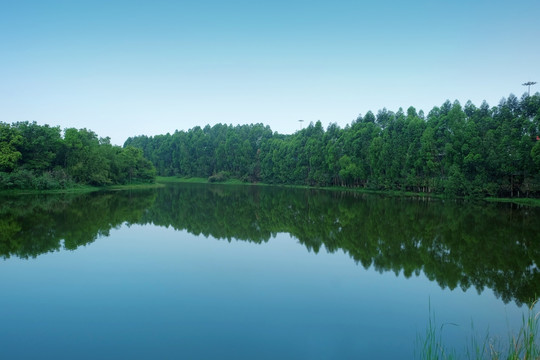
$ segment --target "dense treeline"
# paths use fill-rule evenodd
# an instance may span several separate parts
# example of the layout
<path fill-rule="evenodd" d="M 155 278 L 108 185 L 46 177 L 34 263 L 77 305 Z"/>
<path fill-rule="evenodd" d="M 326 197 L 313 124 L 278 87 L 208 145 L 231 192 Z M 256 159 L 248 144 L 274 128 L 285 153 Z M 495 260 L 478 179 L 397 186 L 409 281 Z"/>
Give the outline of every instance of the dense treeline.
<path fill-rule="evenodd" d="M 375 114 L 371 112 L 359 117 L 344 129 L 332 123 L 325 131 L 320 122 L 312 123 L 306 128 L 291 135 L 280 135 L 262 124 L 234 126 L 220 124 L 151 137 L 141 136 L 127 139 L 125 145 L 142 149 L 145 157 L 151 160 L 160 175 L 207 177 L 211 180 L 223 180 L 230 176 L 248 181 L 281 184 L 301 184 L 315 186 L 341 186 L 388 190 L 405 190 L 430 193 L 442 193 L 453 196 L 540 196 L 540 93 L 531 96 L 525 95 L 520 99 L 513 95 L 501 100 L 499 105 L 491 108 L 485 101 L 478 108 L 469 101 L 463 106 L 458 102 L 447 101 L 440 107 L 433 108 L 426 116 L 412 107 L 395 113 L 384 109 Z"/>
<path fill-rule="evenodd" d="M 47 125 L 39 125 L 35 122 L 20 122 L 9 124 L 0 122 L 0 190 L 11 189 L 35 189 L 39 190 L 68 188 L 76 184 L 86 184 L 99 186 L 117 184 L 125 184 L 133 181 L 142 182 L 154 181 L 155 175 L 155 170 L 153 166 L 148 160 L 143 158 L 142 150 L 132 147 L 122 147 L 110 145 L 110 138 L 99 138 L 92 130 L 69 128 L 62 133 L 59 127 L 51 127 Z"/>
<path fill-rule="evenodd" d="M 198 126 L 186 132 L 182 131 L 177 131 L 173 134 L 160 135 L 152 137 L 144 136 L 129 138 L 123 146 L 132 146 L 142 149 L 145 157 L 153 163 L 157 170 L 158 175 L 169 176 L 174 175 L 203 177 L 218 176 L 231 176 L 254 182 L 261 180 L 260 165 L 261 148 L 273 139 L 287 139 L 287 137 L 273 133 L 269 126 L 265 126 L 261 124 L 236 126 L 236 127 L 220 124 L 211 127 L 207 125 L 204 129 Z"/>

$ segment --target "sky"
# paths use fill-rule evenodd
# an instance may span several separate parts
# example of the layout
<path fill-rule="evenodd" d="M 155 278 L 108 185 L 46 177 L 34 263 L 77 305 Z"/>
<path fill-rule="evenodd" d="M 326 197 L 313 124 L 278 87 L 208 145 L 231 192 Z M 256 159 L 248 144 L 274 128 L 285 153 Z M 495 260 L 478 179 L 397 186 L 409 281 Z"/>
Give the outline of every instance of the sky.
<path fill-rule="evenodd" d="M 62 128 L 87 128 L 121 146 L 128 137 L 140 135 L 150 136 L 219 123 L 236 125 L 261 123 L 282 134 L 291 134 L 319 119 L 325 128 L 333 122 L 343 127 L 368 111 L 407 109 L 410 105 L 426 113 L 448 100 L 464 104 L 469 100 L 479 107 L 484 100 L 493 107 L 510 94 L 520 96 L 527 91 L 524 82 L 539 81 L 530 92 L 540 91 L 540 0 L 401 1 L 295 0 L 282 1 L 206 0 L 191 1 L 83 0 L 0 0 L 0 122 L 34 121 Z"/>

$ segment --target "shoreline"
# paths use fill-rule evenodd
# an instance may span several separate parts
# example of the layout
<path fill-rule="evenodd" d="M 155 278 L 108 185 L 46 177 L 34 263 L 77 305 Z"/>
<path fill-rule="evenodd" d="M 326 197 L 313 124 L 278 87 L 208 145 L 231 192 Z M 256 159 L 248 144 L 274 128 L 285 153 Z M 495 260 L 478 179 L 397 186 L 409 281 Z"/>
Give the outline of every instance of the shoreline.
<path fill-rule="evenodd" d="M 87 185 L 79 185 L 71 188 L 46 190 L 33 190 L 29 189 L 21 190 L 16 189 L 0 191 L 0 196 L 34 195 L 49 194 L 79 194 L 103 191 L 117 191 L 130 190 L 147 189 L 163 187 L 164 185 L 157 182 L 153 183 L 130 184 L 124 185 L 113 185 L 100 187 Z"/>
<path fill-rule="evenodd" d="M 187 183 L 229 185 L 256 186 L 266 186 L 285 187 L 303 189 L 314 189 L 332 191 L 344 191 L 395 197 L 402 197 L 443 200 L 459 200 L 476 202 L 481 201 L 486 202 L 509 203 L 524 206 L 540 207 L 540 199 L 532 198 L 506 198 L 488 197 L 472 199 L 461 197 L 447 197 L 443 194 L 421 193 L 407 191 L 389 190 L 374 190 L 359 188 L 351 188 L 334 186 L 332 187 L 315 187 L 304 185 L 274 184 L 269 184 L 260 182 L 256 183 L 250 183 L 235 179 L 229 179 L 225 181 L 217 182 L 210 182 L 207 178 L 191 177 L 181 177 L 169 176 L 167 177 L 157 176 L 154 183 L 145 183 L 107 186 L 99 187 L 87 185 L 81 185 L 65 189 L 43 190 L 6 190 L 0 191 L 0 196 L 50 194 L 73 194 L 94 192 L 101 191 L 117 191 L 147 189 L 163 187 L 168 183 Z"/>
<path fill-rule="evenodd" d="M 483 201 L 488 202 L 511 203 L 522 206 L 531 206 L 540 207 L 540 199 L 532 198 L 506 198 L 488 197 L 472 199 L 461 197 L 447 197 L 442 194 L 416 193 L 416 192 L 392 190 L 374 190 L 359 188 L 333 187 L 313 187 L 305 185 L 268 184 L 266 183 L 249 183 L 236 179 L 231 179 L 221 182 L 211 182 L 204 178 L 191 177 L 191 178 L 168 176 L 170 177 L 162 177 L 158 176 L 155 183 L 191 183 L 208 184 L 231 185 L 262 186 L 269 186 L 286 187 L 304 189 L 316 189 L 332 191 L 345 191 L 396 197 L 412 197 L 428 199 L 447 200 L 459 200 L 476 202 Z"/>

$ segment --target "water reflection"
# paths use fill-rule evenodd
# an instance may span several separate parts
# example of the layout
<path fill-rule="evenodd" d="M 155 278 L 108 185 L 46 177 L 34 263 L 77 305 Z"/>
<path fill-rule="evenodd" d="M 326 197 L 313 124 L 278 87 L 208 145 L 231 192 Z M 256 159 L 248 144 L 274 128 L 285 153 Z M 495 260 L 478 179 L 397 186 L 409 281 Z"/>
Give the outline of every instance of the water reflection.
<path fill-rule="evenodd" d="M 155 224 L 219 239 L 236 239 L 258 243 L 267 242 L 280 231 L 290 233 L 310 251 L 318 252 L 323 247 L 330 252 L 342 250 L 365 268 L 372 267 L 381 272 L 392 271 L 408 277 L 422 273 L 442 287 L 467 289 L 473 286 L 480 292 L 489 287 L 505 302 L 528 303 L 540 293 L 540 277 L 537 265 L 540 259 L 540 239 L 538 225 L 539 209 L 497 204 L 466 205 L 453 202 L 429 201 L 371 196 L 339 192 L 258 187 L 182 184 L 154 190 L 95 193 L 77 196 L 24 196 L 3 198 L 0 207 L 0 256 L 28 258 L 64 248 L 71 250 L 90 243 L 124 224 Z"/>

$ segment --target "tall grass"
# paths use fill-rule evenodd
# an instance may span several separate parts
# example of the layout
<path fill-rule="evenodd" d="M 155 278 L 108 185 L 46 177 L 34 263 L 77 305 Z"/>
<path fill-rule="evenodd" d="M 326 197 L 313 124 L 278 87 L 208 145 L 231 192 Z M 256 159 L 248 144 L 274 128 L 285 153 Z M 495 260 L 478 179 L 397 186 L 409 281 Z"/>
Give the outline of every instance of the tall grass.
<path fill-rule="evenodd" d="M 444 344 L 442 334 L 443 336 L 443 331 L 446 325 L 456 325 L 452 323 L 444 323 L 439 326 L 437 324 L 435 315 L 431 308 L 431 303 L 429 303 L 429 318 L 425 336 L 417 335 L 415 353 L 420 347 L 420 353 L 414 356 L 422 360 L 443 359 L 458 359 L 455 349 L 450 349 Z"/>
<path fill-rule="evenodd" d="M 424 360 L 461 359 L 487 359 L 500 360 L 504 359 L 509 360 L 540 360 L 540 329 L 539 324 L 540 312 L 535 314 L 533 310 L 536 303 L 535 301 L 530 307 L 527 313 L 522 315 L 522 323 L 520 328 L 517 333 L 511 331 L 506 342 L 496 338 L 492 338 L 487 332 L 485 336 L 480 338 L 473 335 L 467 343 L 466 347 L 463 352 L 459 352 L 452 348 L 449 348 L 444 344 L 443 337 L 444 328 L 451 325 L 456 326 L 452 323 L 437 324 L 435 316 L 430 307 L 430 315 L 425 335 L 417 335 L 415 353 L 415 358 Z"/>

